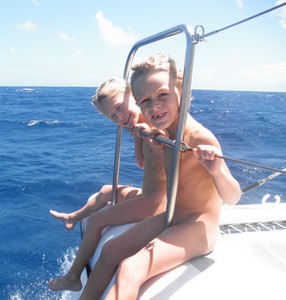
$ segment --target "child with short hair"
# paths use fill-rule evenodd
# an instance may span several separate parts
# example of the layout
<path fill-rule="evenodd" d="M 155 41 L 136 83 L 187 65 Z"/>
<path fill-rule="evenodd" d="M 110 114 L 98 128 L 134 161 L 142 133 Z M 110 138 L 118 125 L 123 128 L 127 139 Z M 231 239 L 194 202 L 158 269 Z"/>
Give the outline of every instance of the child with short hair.
<path fill-rule="evenodd" d="M 135 157 L 137 164 L 140 168 L 144 168 L 144 157 L 142 145 L 142 139 L 135 137 L 134 133 L 132 129 L 138 122 L 142 128 L 147 128 L 144 118 L 131 95 L 131 88 L 128 82 L 120 78 L 111 78 L 100 85 L 96 91 L 96 95 L 92 97 L 92 104 L 96 107 L 97 111 L 110 119 L 116 124 L 124 128 L 128 128 L 134 138 L 135 152 Z M 100 191 L 90 196 L 86 204 L 78 210 L 70 213 L 64 213 L 53 210 L 50 210 L 50 214 L 56 219 L 60 220 L 64 223 L 67 230 L 73 230 L 76 223 L 92 214 L 94 212 L 104 207 L 112 201 L 112 195 L 113 185 L 104 185 Z M 136 198 L 141 199 L 142 195 L 142 189 L 138 187 L 119 185 L 117 191 L 117 203 Z M 155 159 L 162 161 L 163 152 L 153 143 L 149 143 L 150 146 L 157 151 L 160 156 L 156 155 Z M 150 164 L 149 155 L 145 162 L 145 166 L 147 163 L 147 172 Z M 145 185 L 149 185 L 145 178 L 144 183 Z M 160 188 L 160 179 L 158 183 L 158 191 Z M 155 178 L 147 176 L 152 180 Z M 157 177 L 160 178 L 160 171 Z M 163 169 L 163 165 L 158 167 Z M 153 171 L 151 175 L 155 175 Z"/>
<path fill-rule="evenodd" d="M 115 266 L 119 265 L 116 281 L 108 293 L 106 300 L 116 300 L 136 299 L 141 285 L 150 278 L 156 275 L 169 270 L 191 259 L 208 253 L 213 250 L 218 234 L 220 213 L 223 200 L 229 204 L 235 204 L 240 198 L 240 187 L 238 183 L 233 177 L 224 161 L 215 156 L 221 154 L 221 147 L 214 135 L 188 114 L 183 133 L 185 141 L 194 151 L 181 154 L 178 186 L 174 214 L 171 226 L 164 230 L 165 212 L 139 222 L 123 235 L 125 240 L 130 240 L 129 244 L 120 243 L 121 236 L 110 240 L 106 249 L 112 249 L 113 246 L 120 245 L 121 260 L 114 259 L 112 253 L 103 250 L 101 255 L 94 268 L 88 283 L 80 299 L 96 299 L 106 289 L 106 284 L 101 278 L 102 273 L 107 274 L 114 272 Z M 166 130 L 167 134 L 171 139 L 175 139 L 177 130 L 183 77 L 175 62 L 169 56 L 160 54 L 151 57 L 132 67 L 133 72 L 131 78 L 132 92 L 146 120 L 159 129 Z M 167 183 L 169 179 L 173 154 L 173 149 L 166 147 L 164 157 Z M 144 244 L 141 248 L 136 246 L 140 245 L 134 240 L 137 236 Z M 156 131 L 152 131 L 153 136 Z"/>
<path fill-rule="evenodd" d="M 70 270 L 65 276 L 51 280 L 49 288 L 56 291 L 61 290 L 68 290 L 77 291 L 81 290 L 82 286 L 80 279 L 81 274 L 95 250 L 98 244 L 103 229 L 108 226 L 125 224 L 139 221 L 162 212 L 166 207 L 166 185 L 163 161 L 163 152 L 161 147 L 153 143 L 150 139 L 145 141 L 134 136 L 136 161 L 141 168 L 144 168 L 144 175 L 142 189 L 143 190 L 129 186 L 120 186 L 118 190 L 118 204 L 110 206 L 103 210 L 98 210 L 107 204 L 111 200 L 112 192 L 112 186 L 104 186 L 99 193 L 91 196 L 90 200 L 83 208 L 76 212 L 69 219 L 69 214 L 65 214 L 52 211 L 51 214 L 55 217 L 65 222 L 68 229 L 72 229 L 77 221 L 90 214 L 84 236 L 76 258 Z M 93 99 L 93 103 L 99 111 L 118 125 L 124 127 L 131 129 L 137 124 L 137 127 L 147 129 L 149 128 L 133 97 L 128 83 L 122 79 L 115 78 L 107 81 L 100 86 L 97 90 L 96 95 Z M 114 254 L 121 252 L 116 249 L 116 253 L 112 250 Z"/>

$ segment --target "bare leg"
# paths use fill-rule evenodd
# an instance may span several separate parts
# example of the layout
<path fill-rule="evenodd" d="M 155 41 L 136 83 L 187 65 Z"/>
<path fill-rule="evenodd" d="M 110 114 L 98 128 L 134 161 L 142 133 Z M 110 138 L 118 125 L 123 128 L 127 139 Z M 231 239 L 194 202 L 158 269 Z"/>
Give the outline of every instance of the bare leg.
<path fill-rule="evenodd" d="M 112 277 L 117 267 L 121 261 L 134 254 L 147 244 L 163 230 L 164 226 L 164 219 L 165 213 L 158 214 L 159 215 L 146 219 L 135 225 L 118 237 L 106 242 L 102 249 L 101 254 L 90 275 L 86 286 L 81 296 L 81 300 L 85 300 L 97 299 L 106 288 Z"/>
<path fill-rule="evenodd" d="M 73 216 L 72 213 L 61 213 L 54 210 L 50 210 L 50 214 L 56 219 L 60 220 L 61 221 L 65 224 L 66 229 L 70 231 L 73 230 L 74 227 L 77 222 Z M 78 211 L 74 212 L 77 213 Z"/>
<path fill-rule="evenodd" d="M 72 230 L 78 221 L 90 215 L 90 214 L 106 205 L 108 202 L 108 200 L 103 198 L 101 202 L 96 200 L 101 200 L 100 197 L 100 192 L 94 194 L 88 199 L 87 203 L 83 207 L 76 211 L 71 213 L 62 213 L 52 210 L 50 210 L 50 214 L 56 219 L 60 220 L 64 223 L 67 230 Z"/>
<path fill-rule="evenodd" d="M 131 257 L 122 262 L 119 268 L 117 278 L 115 283 L 109 292 L 105 300 L 133 300 L 137 298 L 140 286 L 148 279 L 156 275 L 171 269 L 195 257 L 203 255 L 211 251 L 214 246 L 218 230 L 217 223 L 213 222 L 208 224 L 200 219 L 196 221 L 191 221 L 170 227 L 164 231 L 146 247 Z"/>
<path fill-rule="evenodd" d="M 92 255 L 98 243 L 99 239 L 101 235 L 101 228 L 95 226 L 93 220 L 95 217 L 98 221 L 100 219 L 95 215 L 100 213 L 100 211 L 91 215 L 88 222 L 85 234 L 84 234 L 79 251 L 71 268 L 65 276 L 50 280 L 48 288 L 55 291 L 64 290 L 79 291 L 82 287 L 80 279 L 81 274 L 83 270 L 87 264 L 89 259 Z"/>
<path fill-rule="evenodd" d="M 117 225 L 126 223 L 127 219 L 129 216 L 130 211 L 124 209 L 127 203 L 131 203 L 132 205 L 137 203 L 134 199 L 137 199 L 142 202 L 141 195 L 138 191 L 141 191 L 133 188 L 129 188 L 129 192 L 125 198 L 132 197 L 136 191 L 136 197 L 134 197 L 129 201 L 125 201 L 124 203 L 113 206 L 104 210 L 97 211 L 90 216 L 88 222 L 87 226 L 79 251 L 71 268 L 65 276 L 51 280 L 49 286 L 49 288 L 56 291 L 61 290 L 80 290 L 82 286 L 80 281 L 80 277 L 83 270 L 87 264 L 90 258 L 93 254 L 98 244 L 101 234 L 102 230 L 107 226 Z"/>
<path fill-rule="evenodd" d="M 64 213 L 58 212 L 54 210 L 50 210 L 50 214 L 56 219 L 60 220 L 64 223 L 67 230 L 72 230 L 75 226 L 77 222 L 85 218 L 108 204 L 112 199 L 112 185 L 104 185 L 98 193 L 93 194 L 88 200 L 86 204 L 83 207 L 76 211 L 71 213 Z M 120 186 L 118 189 L 118 203 L 122 202 L 125 199 L 127 199 L 142 191 L 140 189 L 127 186 Z"/>

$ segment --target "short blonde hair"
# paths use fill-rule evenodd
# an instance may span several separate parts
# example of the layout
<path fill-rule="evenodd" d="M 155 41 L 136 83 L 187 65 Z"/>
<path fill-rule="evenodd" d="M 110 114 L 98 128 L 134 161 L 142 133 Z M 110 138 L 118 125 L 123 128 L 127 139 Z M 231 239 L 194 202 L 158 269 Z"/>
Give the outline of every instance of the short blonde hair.
<path fill-rule="evenodd" d="M 176 88 L 182 89 L 183 73 L 179 68 L 174 60 L 168 55 L 161 53 L 156 54 L 158 55 L 153 55 L 132 66 L 131 69 L 132 69 L 131 82 L 131 86 L 132 92 L 135 98 L 134 87 L 135 81 L 142 76 L 146 76 L 148 74 L 152 72 L 163 71 L 168 72 L 176 81 Z"/>
<path fill-rule="evenodd" d="M 101 105 L 103 101 L 104 101 L 112 99 L 114 97 L 126 94 L 126 93 L 130 94 L 131 90 L 129 83 L 125 80 L 121 78 L 111 78 L 103 83 L 97 88 L 96 93 L 92 98 L 92 103 L 97 109 L 101 114 L 102 110 Z"/>

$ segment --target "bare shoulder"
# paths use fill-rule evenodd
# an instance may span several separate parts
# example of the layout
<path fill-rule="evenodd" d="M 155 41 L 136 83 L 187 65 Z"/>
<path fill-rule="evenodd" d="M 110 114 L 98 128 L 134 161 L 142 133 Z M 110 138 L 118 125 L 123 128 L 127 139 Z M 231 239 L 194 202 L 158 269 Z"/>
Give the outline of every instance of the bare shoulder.
<path fill-rule="evenodd" d="M 203 144 L 208 145 L 212 145 L 216 146 L 220 148 L 220 145 L 217 139 L 213 133 L 208 129 L 194 119 L 194 118 L 190 117 L 187 121 L 186 129 L 185 134 L 185 142 L 189 143 L 190 148 L 191 147 L 196 147 L 197 145 L 201 145 Z"/>

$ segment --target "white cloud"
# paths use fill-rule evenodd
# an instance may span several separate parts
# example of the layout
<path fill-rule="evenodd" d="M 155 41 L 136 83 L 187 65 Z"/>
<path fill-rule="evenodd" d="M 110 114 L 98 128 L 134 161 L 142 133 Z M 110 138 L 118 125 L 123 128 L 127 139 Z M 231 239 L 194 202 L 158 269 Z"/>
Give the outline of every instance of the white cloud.
<path fill-rule="evenodd" d="M 138 36 L 134 33 L 131 31 L 127 32 L 125 31 L 121 28 L 113 25 L 111 21 L 108 20 L 104 17 L 103 12 L 100 11 L 96 13 L 96 19 L 101 35 L 102 38 L 108 43 L 114 45 L 120 46 L 133 44 L 134 42 L 138 40 Z"/>
<path fill-rule="evenodd" d="M 67 41 L 75 41 L 76 39 L 75 38 L 68 35 L 64 33 L 60 33 L 58 37 L 62 40 Z"/>
<path fill-rule="evenodd" d="M 9 47 L 9 52 L 14 53 L 16 53 L 16 48 L 12 46 Z"/>
<path fill-rule="evenodd" d="M 82 56 L 83 53 L 82 52 L 80 49 L 76 49 L 75 47 L 74 51 L 77 57 L 78 56 Z"/>
<path fill-rule="evenodd" d="M 32 0 L 32 3 L 35 5 L 40 5 L 40 1 L 36 0 Z"/>
<path fill-rule="evenodd" d="M 277 62 L 277 63 L 261 65 L 260 67 L 253 69 L 245 69 L 239 74 L 246 80 L 253 81 L 258 83 L 259 82 L 261 86 L 267 86 L 285 83 L 286 73 L 286 61 L 281 61 L 283 62 Z"/>
<path fill-rule="evenodd" d="M 285 28 L 286 30 L 286 5 L 283 6 L 276 11 L 276 15 L 279 16 L 280 20 L 278 22 L 284 30 Z M 277 0 L 276 3 L 276 5 L 279 5 L 285 2 L 284 0 Z"/>
<path fill-rule="evenodd" d="M 244 6 L 244 4 L 242 0 L 236 0 L 235 2 L 238 7 L 242 9 Z"/>
<path fill-rule="evenodd" d="M 19 23 L 17 24 L 17 28 L 18 30 L 27 31 L 32 31 L 34 32 L 39 31 L 39 30 L 35 22 L 31 21 L 25 21 L 27 22 Z"/>

